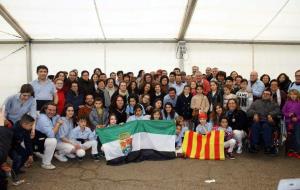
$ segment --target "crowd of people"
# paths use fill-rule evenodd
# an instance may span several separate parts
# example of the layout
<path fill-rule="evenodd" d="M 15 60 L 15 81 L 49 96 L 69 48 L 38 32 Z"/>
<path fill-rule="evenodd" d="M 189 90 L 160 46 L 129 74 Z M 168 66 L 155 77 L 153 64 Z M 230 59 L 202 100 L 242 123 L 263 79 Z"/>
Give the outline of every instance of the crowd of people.
<path fill-rule="evenodd" d="M 87 150 L 91 149 L 91 157 L 98 161 L 103 154 L 101 143 L 95 133 L 95 129 L 109 127 L 114 125 L 136 120 L 176 120 L 176 137 L 175 148 L 180 149 L 186 130 L 192 130 L 206 136 L 212 130 L 225 130 L 224 148 L 225 146 L 227 158 L 234 159 L 236 154 L 242 154 L 244 139 L 249 139 L 250 145 L 249 153 L 257 153 L 262 147 L 266 154 L 274 154 L 274 134 L 280 121 L 284 119 L 289 135 L 289 148 L 288 156 L 300 158 L 300 70 L 295 71 L 295 81 L 291 81 L 285 73 L 281 73 L 276 79 L 271 79 L 268 74 L 264 74 L 259 78 L 258 72 L 252 71 L 249 76 L 241 76 L 235 70 L 229 74 L 216 68 L 206 68 L 205 73 L 200 72 L 198 66 L 192 66 L 192 74 L 188 75 L 176 67 L 170 74 L 165 70 L 147 73 L 143 70 L 139 71 L 136 77 L 133 72 L 124 73 L 123 71 L 111 72 L 108 76 L 97 67 L 91 75 L 86 69 L 80 73 L 75 69 L 69 72 L 60 71 L 54 75 L 49 75 L 48 67 L 41 65 L 36 69 L 37 79 L 27 84 L 22 85 L 19 92 L 7 98 L 0 112 L 0 145 L 1 185 L 5 186 L 5 177 L 7 173 L 11 173 L 14 184 L 20 183 L 18 175 L 24 172 L 23 167 L 30 167 L 33 163 L 33 155 L 41 159 L 41 167 L 45 169 L 56 169 L 52 162 L 53 157 L 62 162 L 66 162 L 71 159 L 83 160 Z M 12 161 L 12 170 L 6 165 L 8 156 Z"/>

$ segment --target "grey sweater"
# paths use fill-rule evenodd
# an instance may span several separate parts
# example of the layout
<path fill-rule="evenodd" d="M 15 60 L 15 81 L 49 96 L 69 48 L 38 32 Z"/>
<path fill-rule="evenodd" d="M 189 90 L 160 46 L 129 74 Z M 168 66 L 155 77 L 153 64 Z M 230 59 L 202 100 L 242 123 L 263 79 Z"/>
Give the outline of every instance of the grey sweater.
<path fill-rule="evenodd" d="M 275 118 L 281 113 L 278 104 L 275 103 L 270 100 L 265 100 L 259 99 L 252 103 L 252 104 L 249 109 L 247 113 L 248 117 L 252 117 L 251 118 L 256 114 L 258 114 L 261 120 L 266 120 L 268 115 L 270 114 L 274 120 L 274 118 Z"/>

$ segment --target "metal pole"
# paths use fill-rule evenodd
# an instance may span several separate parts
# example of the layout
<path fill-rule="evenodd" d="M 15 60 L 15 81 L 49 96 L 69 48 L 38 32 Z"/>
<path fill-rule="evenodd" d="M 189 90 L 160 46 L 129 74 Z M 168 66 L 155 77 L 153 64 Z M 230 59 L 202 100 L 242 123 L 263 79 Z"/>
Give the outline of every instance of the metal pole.
<path fill-rule="evenodd" d="M 26 45 L 26 63 L 27 77 L 27 81 L 28 83 L 32 81 L 32 54 L 31 47 L 32 49 L 31 42 L 27 42 Z"/>

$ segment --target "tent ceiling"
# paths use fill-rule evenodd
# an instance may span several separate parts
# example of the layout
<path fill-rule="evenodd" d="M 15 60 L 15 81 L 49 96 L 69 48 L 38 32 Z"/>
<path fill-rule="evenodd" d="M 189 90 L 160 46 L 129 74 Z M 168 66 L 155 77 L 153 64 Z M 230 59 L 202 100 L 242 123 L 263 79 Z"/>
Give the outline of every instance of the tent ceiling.
<path fill-rule="evenodd" d="M 15 30 L 8 24 L 4 18 L 0 16 L 0 39 L 3 40 L 20 40 L 21 38 Z"/>
<path fill-rule="evenodd" d="M 188 0 L 101 0 L 29 0 L 0 0 L 1 4 L 5 7 L 10 14 L 30 36 L 34 40 L 55 41 L 76 41 L 76 39 L 91 41 L 99 41 L 110 40 L 114 41 L 147 40 L 173 40 L 177 39 L 182 27 Z M 186 33 L 184 39 L 191 41 L 195 40 L 212 41 L 240 41 L 249 42 L 253 41 L 294 42 L 300 42 L 300 0 L 247 0 L 243 1 L 237 0 L 199 0 L 196 4 L 196 6 Z M 15 39 L 14 37 L 5 33 L 10 33 L 19 35 L 0 17 L 0 40 Z M 98 10 L 99 20 L 97 15 Z"/>

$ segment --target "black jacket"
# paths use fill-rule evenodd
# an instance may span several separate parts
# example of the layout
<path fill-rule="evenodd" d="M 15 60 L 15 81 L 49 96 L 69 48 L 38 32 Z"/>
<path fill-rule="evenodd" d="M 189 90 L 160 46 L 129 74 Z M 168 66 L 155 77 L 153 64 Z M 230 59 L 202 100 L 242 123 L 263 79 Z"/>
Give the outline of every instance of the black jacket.
<path fill-rule="evenodd" d="M 175 109 L 177 113 L 181 116 L 186 120 L 192 119 L 192 111 L 193 111 L 190 106 L 191 104 L 192 95 L 190 93 L 188 97 L 187 98 L 184 94 L 180 94 L 182 95 L 178 96 Z"/>
<path fill-rule="evenodd" d="M 0 126 L 0 165 L 6 161 L 8 153 L 11 148 L 11 144 L 13 136 L 13 131 L 10 129 L 3 126 Z"/>
<path fill-rule="evenodd" d="M 13 130 L 13 136 L 12 145 L 12 149 L 17 149 L 20 145 L 21 147 L 21 143 L 24 141 L 25 148 L 28 155 L 33 155 L 33 151 L 32 140 L 30 137 L 30 135 L 31 131 L 26 130 L 23 128 L 21 126 L 19 122 L 18 122 L 14 125 Z"/>
<path fill-rule="evenodd" d="M 230 127 L 232 127 L 233 130 L 244 130 L 246 133 L 248 130 L 248 119 L 247 115 L 244 111 L 240 110 L 239 110 L 232 111 L 228 111 L 227 110 L 226 115 L 228 119 L 228 123 Z"/>

